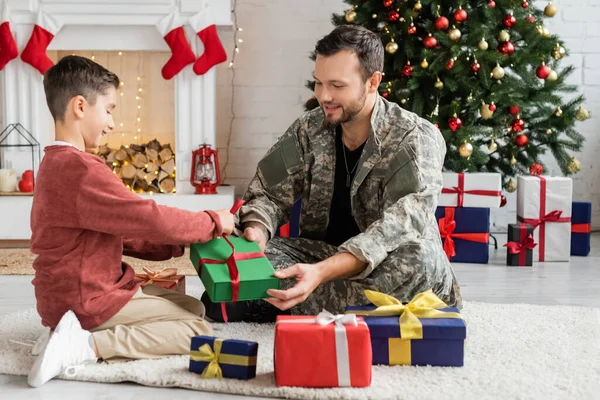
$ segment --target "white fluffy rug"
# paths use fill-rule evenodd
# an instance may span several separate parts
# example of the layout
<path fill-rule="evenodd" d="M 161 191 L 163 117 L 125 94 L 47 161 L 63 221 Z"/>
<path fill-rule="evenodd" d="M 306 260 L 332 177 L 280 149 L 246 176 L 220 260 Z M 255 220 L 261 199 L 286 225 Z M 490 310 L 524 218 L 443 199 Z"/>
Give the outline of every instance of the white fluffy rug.
<path fill-rule="evenodd" d="M 223 380 L 207 380 L 187 371 L 188 358 L 183 356 L 153 361 L 147 360 L 116 364 L 100 364 L 80 370 L 74 380 L 97 382 L 117 382 L 132 381 L 146 386 L 186 388 L 196 390 L 271 397 L 328 399 L 339 398 L 365 399 L 396 398 L 419 399 L 531 399 L 594 399 L 600 391 L 600 309 L 556 306 L 550 307 L 527 305 L 502 305 L 478 303 L 466 303 L 463 311 L 467 324 L 467 336 L 465 366 L 461 368 L 374 366 L 372 386 L 364 389 L 334 389 L 278 388 L 275 384 L 273 372 L 273 325 L 234 324 L 228 325 L 215 325 L 216 335 L 227 338 L 253 339 L 259 342 L 257 377 L 251 381 Z M 0 317 L 0 373 L 26 376 L 33 361 L 28 348 L 12 343 L 8 340 L 34 340 L 42 327 L 36 311 L 32 309 Z"/>

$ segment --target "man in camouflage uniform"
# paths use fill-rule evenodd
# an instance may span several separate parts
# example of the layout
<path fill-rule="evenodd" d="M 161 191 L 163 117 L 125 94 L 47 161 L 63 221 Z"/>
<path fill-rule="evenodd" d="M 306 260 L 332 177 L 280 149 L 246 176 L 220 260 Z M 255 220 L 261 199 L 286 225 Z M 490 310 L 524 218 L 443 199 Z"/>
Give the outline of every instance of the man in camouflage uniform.
<path fill-rule="evenodd" d="M 244 315 L 236 314 L 235 303 L 228 305 L 228 312 L 243 320 L 272 320 L 278 312 L 315 315 L 323 309 L 341 314 L 346 306 L 369 303 L 364 294 L 365 289 L 384 292 L 406 303 L 419 293 L 431 289 L 449 305 L 461 307 L 460 290 L 442 245 L 434 213 L 442 186 L 442 168 L 446 151 L 444 139 L 437 128 L 427 121 L 379 96 L 378 91 L 383 65 L 383 46 L 376 35 L 358 26 L 338 27 L 316 45 L 315 95 L 321 106 L 299 117 L 258 164 L 257 171 L 244 196 L 246 202 L 237 215 L 237 224 L 247 238 L 259 242 L 281 279 L 282 290 L 268 292 L 273 298 L 245 305 Z M 300 239 L 275 237 L 276 229 L 289 220 L 293 203 L 301 198 Z M 360 151 L 356 163 L 348 165 L 347 152 Z M 345 200 L 349 206 L 347 216 L 340 212 Z M 207 307 L 207 315 L 219 320 L 217 316 Z M 343 228 L 343 232 L 335 232 L 336 226 Z M 344 195 L 344 183 L 349 184 Z M 334 243 L 332 237 L 342 242 Z"/>

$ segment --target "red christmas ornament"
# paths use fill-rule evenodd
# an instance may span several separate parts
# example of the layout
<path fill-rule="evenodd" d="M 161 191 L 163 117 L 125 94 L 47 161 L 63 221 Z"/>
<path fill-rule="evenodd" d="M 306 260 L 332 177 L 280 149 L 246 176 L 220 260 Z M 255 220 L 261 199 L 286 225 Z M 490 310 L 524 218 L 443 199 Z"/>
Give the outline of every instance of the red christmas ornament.
<path fill-rule="evenodd" d="M 525 126 L 525 122 L 520 118 L 518 118 L 511 122 L 511 127 L 514 132 L 522 132 Z"/>
<path fill-rule="evenodd" d="M 496 4 L 494 0 L 490 0 L 488 3 L 488 7 L 493 8 L 495 8 Z"/>
<path fill-rule="evenodd" d="M 467 20 L 467 13 L 464 9 L 460 8 L 454 12 L 454 18 L 457 23 L 461 23 Z"/>
<path fill-rule="evenodd" d="M 524 134 L 520 134 L 516 136 L 514 141 L 517 146 L 522 147 L 526 146 L 528 142 L 528 137 Z"/>
<path fill-rule="evenodd" d="M 488 106 L 489 110 L 493 112 L 497 109 L 496 105 L 492 103 L 493 104 L 491 104 Z"/>
<path fill-rule="evenodd" d="M 503 195 L 501 195 L 501 198 L 500 207 L 504 207 L 506 205 L 507 201 L 506 197 Z"/>
<path fill-rule="evenodd" d="M 545 80 L 551 73 L 551 69 L 547 66 L 544 64 L 543 64 L 537 68 L 536 71 L 536 75 L 539 79 L 543 79 Z"/>
<path fill-rule="evenodd" d="M 385 91 L 387 92 L 382 93 L 382 97 L 386 98 L 386 100 L 389 96 L 389 92 Z"/>
<path fill-rule="evenodd" d="M 384 6 L 387 7 L 391 7 L 393 5 L 394 1 L 395 0 L 384 0 L 383 3 Z"/>
<path fill-rule="evenodd" d="M 407 77 L 410 77 L 412 72 L 412 66 L 410 65 L 405 65 L 402 70 L 402 74 Z"/>
<path fill-rule="evenodd" d="M 430 49 L 436 47 L 437 45 L 437 39 L 430 34 L 430 35 L 425 38 L 424 37 L 423 43 L 425 47 Z"/>
<path fill-rule="evenodd" d="M 400 18 L 400 14 L 397 11 L 393 10 L 389 12 L 388 19 L 391 22 L 399 21 L 397 20 Z"/>
<path fill-rule="evenodd" d="M 449 20 L 444 16 L 440 16 L 436 18 L 435 22 L 435 26 L 437 30 L 446 30 L 449 26 Z"/>
<path fill-rule="evenodd" d="M 522 8 L 527 8 L 529 7 L 529 3 L 527 1 L 523 1 L 522 6 Z"/>
<path fill-rule="evenodd" d="M 540 175 L 543 173 L 543 169 L 542 165 L 538 163 L 535 163 L 530 166 L 529 171 L 531 175 L 539 176 Z"/>
<path fill-rule="evenodd" d="M 449 59 L 446 65 L 446 69 L 449 70 L 451 70 L 454 66 L 454 59 L 452 58 L 450 59 Z"/>
<path fill-rule="evenodd" d="M 512 115 L 518 115 L 520 113 L 520 109 L 518 105 L 513 105 L 509 106 L 509 113 Z"/>
<path fill-rule="evenodd" d="M 480 68 L 480 64 L 476 62 L 477 63 L 472 64 L 471 68 L 473 70 L 471 71 L 477 72 Z"/>
<path fill-rule="evenodd" d="M 416 32 L 416 27 L 412 24 L 411 24 L 408 29 L 408 34 L 411 35 L 415 34 Z"/>
<path fill-rule="evenodd" d="M 512 14 L 508 14 L 504 17 L 503 21 L 504 25 L 508 28 L 512 28 L 516 22 L 516 18 Z"/>
<path fill-rule="evenodd" d="M 451 117 L 448 121 L 448 125 L 451 130 L 455 132 L 456 131 L 462 127 L 462 122 L 459 117 L 453 116 L 455 117 Z"/>
<path fill-rule="evenodd" d="M 535 18 L 531 15 L 530 15 L 526 17 L 526 20 L 531 23 L 535 23 Z"/>
<path fill-rule="evenodd" d="M 498 51 L 502 54 L 508 56 L 512 55 L 514 53 L 515 49 L 514 45 L 510 42 L 501 42 L 498 47 Z"/>

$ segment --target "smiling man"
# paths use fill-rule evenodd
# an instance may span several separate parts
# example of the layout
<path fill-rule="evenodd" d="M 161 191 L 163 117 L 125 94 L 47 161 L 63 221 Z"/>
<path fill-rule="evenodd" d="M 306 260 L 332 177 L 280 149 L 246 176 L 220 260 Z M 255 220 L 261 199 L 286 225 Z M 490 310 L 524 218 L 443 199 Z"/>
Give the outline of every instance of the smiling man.
<path fill-rule="evenodd" d="M 436 127 L 427 121 L 379 96 L 378 89 L 381 82 L 384 58 L 383 45 L 377 35 L 362 27 L 352 25 L 338 27 L 316 44 L 315 95 L 321 107 L 299 117 L 261 161 L 244 197 L 245 203 L 238 213 L 238 226 L 245 237 L 258 242 L 282 279 L 282 290 L 268 291 L 272 297 L 265 301 L 228 304 L 229 320 L 272 321 L 278 313 L 317 314 L 323 309 L 340 314 L 348 304 L 360 305 L 368 302 L 364 294 L 365 289 L 387 293 L 406 303 L 419 293 L 431 289 L 449 305 L 461 306 L 460 291 L 450 264 L 443 250 L 434 214 L 442 185 L 442 168 L 446 150 L 444 139 Z M 274 237 L 277 228 L 289 220 L 292 205 L 301 198 L 300 239 Z M 208 316 L 220 321 L 219 308 L 204 296 Z"/>

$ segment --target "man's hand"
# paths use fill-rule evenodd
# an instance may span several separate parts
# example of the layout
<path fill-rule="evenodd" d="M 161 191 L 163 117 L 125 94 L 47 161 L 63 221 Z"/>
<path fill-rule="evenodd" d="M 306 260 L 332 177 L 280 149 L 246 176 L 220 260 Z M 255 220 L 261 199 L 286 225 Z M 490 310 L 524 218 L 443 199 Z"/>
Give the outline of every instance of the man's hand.
<path fill-rule="evenodd" d="M 225 209 L 221 210 L 218 210 L 214 212 L 219 216 L 221 223 L 224 235 L 228 235 L 232 233 L 234 229 L 234 218 L 233 214 L 231 214 L 230 210 L 226 210 Z"/>
<path fill-rule="evenodd" d="M 295 265 L 275 272 L 276 277 L 282 279 L 295 277 L 297 284 L 293 287 L 287 290 L 279 290 L 271 289 L 267 290 L 267 294 L 274 297 L 263 299 L 281 310 L 286 310 L 291 308 L 300 303 L 304 302 L 308 297 L 319 285 L 323 280 L 321 270 L 317 265 L 307 264 L 295 264 Z"/>
<path fill-rule="evenodd" d="M 247 227 L 244 231 L 244 237 L 249 241 L 253 241 L 257 243 L 262 251 L 264 252 L 266 245 L 267 240 L 265 235 L 263 231 L 259 228 L 251 227 Z"/>

